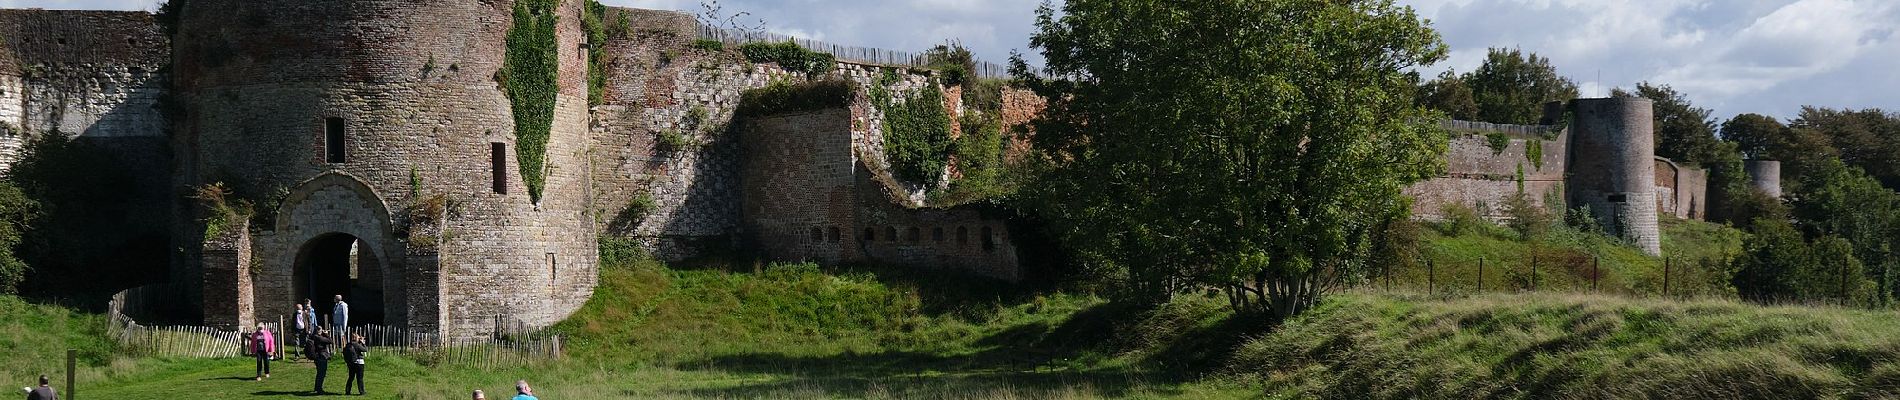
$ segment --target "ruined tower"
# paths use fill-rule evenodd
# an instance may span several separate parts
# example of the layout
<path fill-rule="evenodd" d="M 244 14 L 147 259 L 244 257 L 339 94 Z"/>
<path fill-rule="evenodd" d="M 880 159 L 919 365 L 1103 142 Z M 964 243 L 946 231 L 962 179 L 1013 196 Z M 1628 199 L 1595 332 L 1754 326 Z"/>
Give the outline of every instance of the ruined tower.
<path fill-rule="evenodd" d="M 507 33 L 514 24 L 515 2 L 466 0 L 423 2 L 396 0 L 194 0 L 180 12 L 174 48 L 175 87 L 183 114 L 174 120 L 180 189 L 220 182 L 258 202 L 261 215 L 248 239 L 248 260 L 206 256 L 199 267 L 207 282 L 239 281 L 217 263 L 247 265 L 256 289 L 250 299 L 205 299 L 207 322 L 238 309 L 219 303 L 253 301 L 258 318 L 288 315 L 295 300 L 314 299 L 320 314 L 330 311 L 329 298 L 342 293 L 352 305 L 352 321 L 400 326 L 458 336 L 478 335 L 501 324 L 544 325 L 560 320 L 585 303 L 596 281 L 596 234 L 588 202 L 586 53 L 579 0 L 559 0 L 555 8 L 558 88 L 547 145 L 543 196 L 532 199 L 519 167 L 521 155 L 510 99 L 497 78 L 507 53 Z"/>
<path fill-rule="evenodd" d="M 1779 161 L 1761 160 L 1746 160 L 1743 167 L 1750 179 L 1751 187 L 1775 198 L 1780 198 L 1783 194 L 1781 183 L 1781 166 Z"/>
<path fill-rule="evenodd" d="M 1577 99 L 1570 104 L 1573 113 L 1568 173 L 1568 201 L 1572 206 L 1586 206 L 1608 232 L 1629 241 L 1650 255 L 1661 255 L 1660 234 L 1657 219 L 1653 126 L 1653 105 L 1650 100 L 1639 98 Z"/>

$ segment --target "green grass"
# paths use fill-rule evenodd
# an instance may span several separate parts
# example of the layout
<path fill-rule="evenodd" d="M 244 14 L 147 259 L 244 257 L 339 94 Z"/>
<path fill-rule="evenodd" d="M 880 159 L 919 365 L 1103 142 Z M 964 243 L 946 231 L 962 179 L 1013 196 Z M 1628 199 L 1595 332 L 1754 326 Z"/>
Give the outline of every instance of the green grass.
<path fill-rule="evenodd" d="M 1454 299 L 1358 294 L 1338 297 L 1271 334 L 1249 342 L 1239 350 L 1229 371 L 1265 382 L 1276 397 L 1381 398 L 1888 398 L 1900 396 L 1900 340 L 1900 321 L 1889 312 L 1807 307 L 1763 307 L 1718 300 L 1676 301 L 1573 294 L 1485 295 Z"/>
<path fill-rule="evenodd" d="M 552 329 L 569 337 L 568 359 L 502 368 L 428 364 L 385 351 L 373 351 L 369 369 L 371 398 L 460 399 L 473 389 L 502 394 L 516 378 L 534 381 L 545 398 L 1235 398 L 1257 392 L 1238 382 L 1200 379 L 1219 364 L 1240 336 L 1222 306 L 1198 300 L 1152 310 L 1113 304 L 1091 296 L 1020 291 L 992 281 L 867 268 L 824 269 L 813 265 L 695 265 L 672 268 L 649 261 L 604 268 L 596 295 L 581 311 Z M 309 389 L 314 376 L 309 362 L 277 363 L 272 379 L 255 383 L 250 359 L 168 359 L 110 356 L 117 350 L 94 334 L 68 335 L 103 345 L 100 360 L 82 369 L 79 391 L 89 398 L 135 399 L 178 398 L 224 399 L 293 397 Z M 67 341 L 51 325 L 37 324 L 15 335 L 49 343 L 38 353 L 57 352 Z M 333 363 L 328 389 L 340 392 L 343 366 Z M 64 309 L 24 304 L 50 314 Z M 12 312 L 0 320 L 17 320 Z"/>
<path fill-rule="evenodd" d="M 1732 296 L 1724 260 L 1740 252 L 1742 232 L 1726 226 L 1699 221 L 1663 218 L 1663 250 L 1668 259 L 1652 257 L 1611 237 L 1567 229 L 1554 229 L 1536 238 L 1523 240 L 1510 230 L 1494 226 L 1465 229 L 1458 234 L 1448 234 L 1446 229 L 1421 229 L 1421 256 L 1432 261 L 1429 269 L 1423 262 L 1412 268 L 1392 271 L 1394 286 L 1422 290 L 1434 283 L 1438 290 L 1456 293 L 1469 293 L 1478 290 L 1479 260 L 1484 262 L 1483 289 L 1487 292 L 1527 290 L 1531 288 L 1534 261 L 1536 288 L 1541 291 L 1591 291 L 1593 281 L 1598 292 L 1656 296 L 1662 293 L 1665 271 L 1669 277 L 1669 291 L 1672 296 Z"/>

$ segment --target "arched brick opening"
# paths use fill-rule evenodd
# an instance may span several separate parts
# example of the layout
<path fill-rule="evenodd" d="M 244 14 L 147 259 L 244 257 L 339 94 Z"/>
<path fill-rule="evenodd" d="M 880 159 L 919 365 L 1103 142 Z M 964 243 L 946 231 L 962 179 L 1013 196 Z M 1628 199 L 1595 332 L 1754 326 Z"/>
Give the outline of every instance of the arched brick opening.
<path fill-rule="evenodd" d="M 350 305 L 350 325 L 376 324 L 407 326 L 409 313 L 408 272 L 403 266 L 403 248 L 394 238 L 390 214 L 381 197 L 359 178 L 333 171 L 301 183 L 287 196 L 279 209 L 275 229 L 274 267 L 289 287 L 277 292 L 278 297 L 264 299 L 289 304 L 308 298 L 325 319 L 331 313 L 334 295 L 342 294 Z"/>

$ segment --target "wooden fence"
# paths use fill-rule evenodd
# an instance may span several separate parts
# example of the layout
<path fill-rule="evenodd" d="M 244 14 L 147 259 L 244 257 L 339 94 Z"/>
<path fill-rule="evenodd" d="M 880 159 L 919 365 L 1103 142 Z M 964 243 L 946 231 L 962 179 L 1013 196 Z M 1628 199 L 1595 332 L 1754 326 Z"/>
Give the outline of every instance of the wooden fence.
<path fill-rule="evenodd" d="M 924 54 L 865 47 L 847 46 L 767 32 L 718 28 L 701 24 L 698 28 L 697 39 L 714 40 L 733 45 L 762 42 L 793 42 L 804 48 L 833 55 L 837 60 L 852 63 L 889 66 L 926 67 L 929 61 Z M 989 62 L 977 61 L 972 75 L 983 78 L 1010 78 L 1007 65 Z"/>
<path fill-rule="evenodd" d="M 514 326 L 499 325 L 493 336 L 476 338 L 445 338 L 437 334 L 411 332 L 404 328 L 379 325 L 350 326 L 347 333 L 363 335 L 372 352 L 385 351 L 401 354 L 431 365 L 445 364 L 487 367 L 530 364 L 564 358 L 564 341 L 561 336 L 529 331 L 521 324 Z M 118 312 L 110 312 L 107 334 L 116 339 L 133 356 L 176 358 L 226 358 L 250 356 L 247 332 L 229 331 L 203 326 L 145 326 Z M 279 357 L 302 352 L 295 343 L 295 334 L 282 329 L 283 322 L 265 322 L 265 326 L 273 332 Z"/>

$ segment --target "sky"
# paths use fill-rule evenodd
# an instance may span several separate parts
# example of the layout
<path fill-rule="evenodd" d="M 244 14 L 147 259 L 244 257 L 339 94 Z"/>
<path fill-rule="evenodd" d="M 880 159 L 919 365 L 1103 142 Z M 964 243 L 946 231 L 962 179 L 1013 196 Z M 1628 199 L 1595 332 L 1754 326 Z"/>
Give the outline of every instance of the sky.
<path fill-rule="evenodd" d="M 1585 98 L 1606 95 L 1610 88 L 1629 88 L 1640 82 L 1669 85 L 1686 94 L 1695 105 L 1713 110 L 1717 120 L 1751 112 L 1789 119 L 1804 105 L 1838 108 L 1879 108 L 1900 111 L 1900 1 L 1886 0 L 1397 0 L 1431 21 L 1453 51 L 1449 59 L 1422 72 L 1430 76 L 1447 69 L 1463 72 L 1476 68 L 1490 47 L 1516 48 L 1548 57 L 1559 72 L 1577 81 Z M 719 2 L 725 13 L 748 12 L 746 24 L 763 24 L 767 30 L 836 44 L 916 51 L 953 39 L 972 49 L 979 59 L 1001 63 L 1015 50 L 1026 53 L 1038 0 L 724 0 Z M 66 9 L 153 9 L 155 0 L 0 0 L 0 7 Z M 701 11 L 701 0 L 601 0 L 613 6 Z"/>

